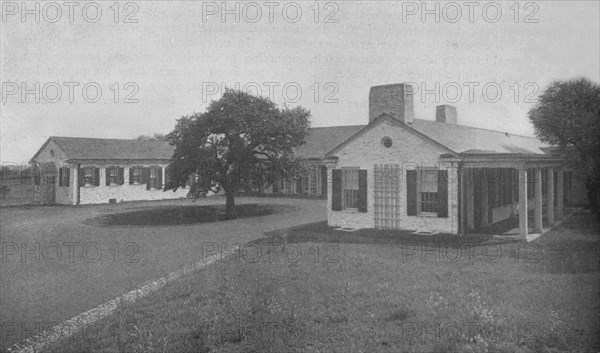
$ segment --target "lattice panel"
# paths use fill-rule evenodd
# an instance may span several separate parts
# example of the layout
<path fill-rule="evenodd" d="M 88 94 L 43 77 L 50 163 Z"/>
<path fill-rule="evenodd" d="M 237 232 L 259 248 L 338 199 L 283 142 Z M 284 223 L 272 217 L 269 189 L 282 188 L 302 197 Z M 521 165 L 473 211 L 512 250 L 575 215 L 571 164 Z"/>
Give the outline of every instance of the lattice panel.
<path fill-rule="evenodd" d="M 374 174 L 374 178 L 375 186 L 374 190 L 375 202 L 374 207 L 375 229 L 400 229 L 400 195 L 401 173 L 401 168 L 399 164 L 383 164 L 381 165 L 375 165 Z"/>

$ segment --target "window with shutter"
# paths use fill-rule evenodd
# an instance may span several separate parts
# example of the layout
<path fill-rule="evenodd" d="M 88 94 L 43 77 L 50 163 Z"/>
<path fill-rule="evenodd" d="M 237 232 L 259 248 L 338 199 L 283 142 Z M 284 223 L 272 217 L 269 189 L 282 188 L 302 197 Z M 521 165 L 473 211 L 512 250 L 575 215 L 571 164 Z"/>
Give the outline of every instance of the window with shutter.
<path fill-rule="evenodd" d="M 80 167 L 78 167 L 78 186 L 81 187 L 85 186 L 85 180 L 84 173 L 84 169 Z"/>
<path fill-rule="evenodd" d="M 358 195 L 358 208 L 359 212 L 367 213 L 368 197 L 367 199 L 368 191 L 367 174 L 367 170 L 358 170 L 358 182 L 359 186 Z"/>
<path fill-rule="evenodd" d="M 320 166 L 321 172 L 321 182 L 320 180 L 321 186 L 321 195 L 327 195 L 328 187 L 328 182 L 327 167 L 325 166 Z"/>
<path fill-rule="evenodd" d="M 417 216 L 417 170 L 407 170 L 406 174 L 407 196 L 407 216 Z"/>
<path fill-rule="evenodd" d="M 122 185 L 124 184 L 124 167 L 118 167 L 117 182 L 117 184 Z"/>
<path fill-rule="evenodd" d="M 332 172 L 332 211 L 342 211 L 342 169 L 334 169 Z"/>
<path fill-rule="evenodd" d="M 137 185 L 144 182 L 142 179 L 142 172 L 143 168 L 136 166 L 134 167 L 130 167 L 129 170 L 129 184 L 132 185 Z"/>
<path fill-rule="evenodd" d="M 438 203 L 436 209 L 438 217 L 448 217 L 448 170 L 438 170 L 437 177 L 437 199 Z"/>
<path fill-rule="evenodd" d="M 438 186 L 436 169 L 432 168 L 424 168 L 419 170 L 420 174 L 420 180 L 419 201 L 420 205 L 419 209 L 420 213 L 437 213 L 438 197 Z"/>
<path fill-rule="evenodd" d="M 105 177 L 106 186 L 108 186 L 116 184 L 116 172 L 115 167 L 106 167 L 105 169 L 105 173 L 106 179 Z"/>
<path fill-rule="evenodd" d="M 158 189 L 163 189 L 163 183 L 162 172 L 163 168 L 161 167 L 157 167 L 156 170 L 157 175 L 155 188 Z"/>
<path fill-rule="evenodd" d="M 100 168 L 96 168 L 98 167 L 94 168 L 93 167 L 94 173 L 94 184 L 92 185 L 99 186 L 100 184 Z"/>
<path fill-rule="evenodd" d="M 70 167 L 64 167 L 63 173 L 63 177 L 64 179 L 63 184 L 65 187 L 69 187 L 70 185 Z"/>
<path fill-rule="evenodd" d="M 359 169 L 343 169 L 343 203 L 345 209 L 358 209 L 359 183 Z"/>
<path fill-rule="evenodd" d="M 146 190 L 150 190 L 152 186 L 151 172 L 152 168 L 144 168 L 143 172 L 143 177 L 145 181 L 146 186 Z"/>

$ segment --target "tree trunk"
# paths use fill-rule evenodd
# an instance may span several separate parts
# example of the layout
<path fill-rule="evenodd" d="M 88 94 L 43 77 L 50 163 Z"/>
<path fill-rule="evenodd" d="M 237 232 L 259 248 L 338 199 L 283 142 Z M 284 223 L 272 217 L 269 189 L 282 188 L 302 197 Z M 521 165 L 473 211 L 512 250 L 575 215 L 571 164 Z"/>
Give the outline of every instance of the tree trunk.
<path fill-rule="evenodd" d="M 228 219 L 234 219 L 236 218 L 236 214 L 234 198 L 235 194 L 233 192 L 227 191 L 226 192 L 226 205 L 225 209 L 226 213 L 225 218 Z"/>

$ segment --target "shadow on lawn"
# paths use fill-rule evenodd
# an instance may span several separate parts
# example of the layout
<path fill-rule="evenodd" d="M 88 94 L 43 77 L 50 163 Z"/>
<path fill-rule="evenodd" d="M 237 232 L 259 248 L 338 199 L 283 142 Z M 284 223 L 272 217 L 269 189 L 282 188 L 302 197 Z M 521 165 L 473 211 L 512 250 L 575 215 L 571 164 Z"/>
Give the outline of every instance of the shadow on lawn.
<path fill-rule="evenodd" d="M 87 219 L 82 223 L 94 226 L 134 226 L 145 227 L 162 226 L 187 225 L 220 221 L 225 220 L 225 205 L 178 206 L 170 205 L 169 206 L 151 207 L 146 207 L 138 210 L 107 214 L 100 215 L 93 218 Z M 244 218 L 264 216 L 281 212 L 285 206 L 278 205 L 277 209 L 269 205 L 259 204 L 244 204 L 236 206 L 237 218 Z"/>
<path fill-rule="evenodd" d="M 442 233 L 433 235 L 413 234 L 413 231 L 405 230 L 389 230 L 361 229 L 350 232 L 339 231 L 327 225 L 327 221 L 322 221 L 282 230 L 273 231 L 265 233 L 267 237 L 254 241 L 254 243 L 273 243 L 277 244 L 292 243 L 306 243 L 310 242 L 323 243 L 368 244 L 389 245 L 424 244 L 454 246 L 468 245 L 473 246 L 497 245 L 515 243 L 519 241 L 517 239 L 505 238 L 499 238 L 489 235 L 461 235 Z"/>
<path fill-rule="evenodd" d="M 600 271 L 600 234 L 597 221 L 590 214 L 583 212 L 574 215 L 567 221 L 530 243 L 523 243 L 516 237 L 499 237 L 483 234 L 464 235 L 446 234 L 427 235 L 415 234 L 406 230 L 387 230 L 361 229 L 351 232 L 336 231 L 324 221 L 265 233 L 266 237 L 250 242 L 254 244 L 262 244 L 281 245 L 299 243 L 326 243 L 380 245 L 391 247 L 409 246 L 413 247 L 438 248 L 484 247 L 493 253 L 499 250 L 504 256 L 508 256 L 512 262 L 524 264 L 523 270 L 532 272 L 559 273 L 587 273 Z"/>

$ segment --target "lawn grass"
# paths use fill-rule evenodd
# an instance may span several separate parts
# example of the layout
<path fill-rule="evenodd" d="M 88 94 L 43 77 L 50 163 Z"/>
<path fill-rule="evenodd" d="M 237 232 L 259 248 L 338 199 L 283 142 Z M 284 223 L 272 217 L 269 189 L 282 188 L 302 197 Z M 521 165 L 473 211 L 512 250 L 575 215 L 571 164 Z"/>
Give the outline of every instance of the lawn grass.
<path fill-rule="evenodd" d="M 489 238 L 461 248 L 465 242 L 458 237 L 416 239 L 411 235 L 389 232 L 337 233 L 320 223 L 270 234 L 269 238 L 248 245 L 238 254 L 217 263 L 195 274 L 170 283 L 163 289 L 133 304 L 124 304 L 116 314 L 100 322 L 85 334 L 79 334 L 50 348 L 50 352 L 411 352 L 591 352 L 600 350 L 598 254 L 599 234 L 598 223 L 589 214 L 579 213 L 570 220 L 531 244 L 512 242 L 498 242 Z M 578 266 L 557 266 L 555 256 L 563 260 L 577 256 Z"/>
<path fill-rule="evenodd" d="M 169 205 L 149 208 L 145 207 L 139 210 L 101 215 L 85 221 L 86 224 L 97 226 L 141 226 L 148 227 L 157 226 L 180 225 L 203 223 L 225 220 L 225 206 L 219 205 L 184 206 L 178 205 Z M 236 212 L 237 218 L 242 218 L 264 216 L 275 213 L 275 208 L 262 204 L 242 204 L 236 206 Z"/>

